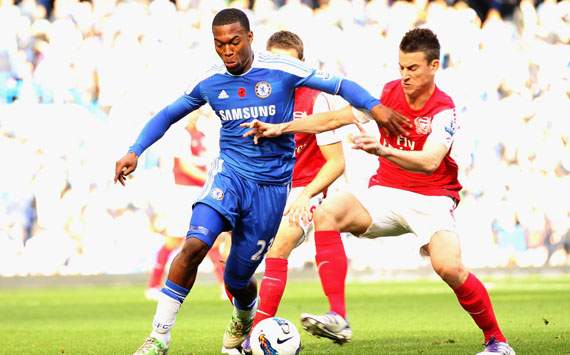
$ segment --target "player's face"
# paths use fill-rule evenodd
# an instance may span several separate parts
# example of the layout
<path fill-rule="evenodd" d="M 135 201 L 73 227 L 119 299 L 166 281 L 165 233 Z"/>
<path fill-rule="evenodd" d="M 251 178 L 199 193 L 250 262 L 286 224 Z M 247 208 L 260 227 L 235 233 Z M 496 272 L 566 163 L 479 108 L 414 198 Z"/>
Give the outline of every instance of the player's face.
<path fill-rule="evenodd" d="M 244 29 L 239 22 L 235 23 L 212 27 L 214 38 L 216 52 L 223 61 L 228 71 L 233 74 L 237 75 L 242 74 L 250 68 L 253 61 L 253 53 L 251 48 L 251 44 L 253 39 L 253 33 Z"/>
<path fill-rule="evenodd" d="M 439 60 L 434 60 L 430 63 L 426 59 L 424 52 L 413 52 L 407 53 L 400 51 L 399 56 L 399 64 L 403 90 L 408 97 L 416 97 L 431 90 L 435 82 L 435 74 L 439 66 Z"/>
<path fill-rule="evenodd" d="M 272 47 L 268 48 L 269 51 L 276 54 L 287 55 L 295 58 L 300 59 L 300 58 L 299 54 L 297 50 L 293 48 L 287 48 L 289 49 L 275 47 Z"/>

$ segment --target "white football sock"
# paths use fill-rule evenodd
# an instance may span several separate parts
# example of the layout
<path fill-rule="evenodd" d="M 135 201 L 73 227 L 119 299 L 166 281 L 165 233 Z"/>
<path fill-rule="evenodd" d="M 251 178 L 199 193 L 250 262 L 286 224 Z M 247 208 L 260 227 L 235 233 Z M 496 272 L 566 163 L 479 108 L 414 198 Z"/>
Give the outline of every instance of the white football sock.
<path fill-rule="evenodd" d="M 153 322 L 153 329 L 151 333 L 151 336 L 156 338 L 167 345 L 170 343 L 170 332 L 174 325 L 176 320 L 176 316 L 181 307 L 181 303 L 161 292 L 159 296 L 156 310 Z"/>

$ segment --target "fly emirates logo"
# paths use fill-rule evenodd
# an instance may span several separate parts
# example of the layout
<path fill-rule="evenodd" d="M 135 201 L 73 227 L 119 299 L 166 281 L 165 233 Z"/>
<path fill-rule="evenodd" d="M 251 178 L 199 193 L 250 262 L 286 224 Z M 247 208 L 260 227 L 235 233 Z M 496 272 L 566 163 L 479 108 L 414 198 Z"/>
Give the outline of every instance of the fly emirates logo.
<path fill-rule="evenodd" d="M 267 106 L 254 106 L 248 107 L 219 110 L 218 114 L 221 119 L 225 121 L 246 119 L 273 116 L 276 114 L 276 105 L 269 105 Z"/>
<path fill-rule="evenodd" d="M 398 136 L 395 140 L 394 145 L 390 144 L 385 138 L 382 141 L 382 145 L 403 150 L 411 150 L 411 151 L 415 150 L 416 142 L 409 139 L 404 136 L 400 135 L 398 135 Z"/>

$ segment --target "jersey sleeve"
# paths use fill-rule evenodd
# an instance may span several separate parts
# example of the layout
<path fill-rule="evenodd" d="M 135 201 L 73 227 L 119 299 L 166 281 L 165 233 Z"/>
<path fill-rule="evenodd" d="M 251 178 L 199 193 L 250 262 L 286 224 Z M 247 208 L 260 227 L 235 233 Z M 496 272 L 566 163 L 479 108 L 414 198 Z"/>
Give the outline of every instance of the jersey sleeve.
<path fill-rule="evenodd" d="M 337 109 L 340 105 L 337 101 L 335 97 L 325 93 L 320 93 L 317 97 L 314 104 L 313 109 L 313 113 L 326 112 L 331 111 Z M 342 141 L 342 138 L 337 129 L 316 134 L 316 141 L 319 146 L 333 144 Z"/>
<path fill-rule="evenodd" d="M 454 110 L 453 108 L 442 111 L 434 116 L 432 123 L 431 132 L 428 137 L 428 141 L 432 143 L 439 143 L 443 144 L 447 147 L 450 148 L 453 142 L 456 133 L 459 127 L 456 116 L 455 108 Z"/>
<path fill-rule="evenodd" d="M 342 80 L 341 78 L 322 71 L 316 70 L 312 70 L 311 74 L 303 78 L 299 81 L 297 86 L 305 86 L 325 92 L 336 96 L 339 92 Z"/>

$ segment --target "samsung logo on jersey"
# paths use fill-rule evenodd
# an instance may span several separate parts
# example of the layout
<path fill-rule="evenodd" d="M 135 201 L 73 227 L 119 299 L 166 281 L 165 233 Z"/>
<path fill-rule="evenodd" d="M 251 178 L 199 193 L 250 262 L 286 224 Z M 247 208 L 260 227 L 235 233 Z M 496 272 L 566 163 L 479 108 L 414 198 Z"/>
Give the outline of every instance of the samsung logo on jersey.
<path fill-rule="evenodd" d="M 268 106 L 258 106 L 239 108 L 220 110 L 218 112 L 219 117 L 224 121 L 231 120 L 237 120 L 272 116 L 276 114 L 276 105 L 270 105 Z"/>

